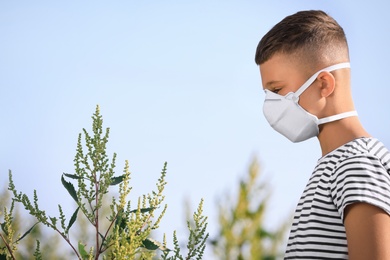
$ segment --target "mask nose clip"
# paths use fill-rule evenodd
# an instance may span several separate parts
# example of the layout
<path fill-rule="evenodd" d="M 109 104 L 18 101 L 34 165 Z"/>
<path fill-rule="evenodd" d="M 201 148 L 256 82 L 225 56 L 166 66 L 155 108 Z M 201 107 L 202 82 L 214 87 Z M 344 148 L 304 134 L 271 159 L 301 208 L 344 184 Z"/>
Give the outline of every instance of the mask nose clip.
<path fill-rule="evenodd" d="M 292 101 L 295 101 L 293 102 L 298 103 L 299 99 L 299 96 L 296 96 L 295 94 L 293 95 L 292 96 Z"/>

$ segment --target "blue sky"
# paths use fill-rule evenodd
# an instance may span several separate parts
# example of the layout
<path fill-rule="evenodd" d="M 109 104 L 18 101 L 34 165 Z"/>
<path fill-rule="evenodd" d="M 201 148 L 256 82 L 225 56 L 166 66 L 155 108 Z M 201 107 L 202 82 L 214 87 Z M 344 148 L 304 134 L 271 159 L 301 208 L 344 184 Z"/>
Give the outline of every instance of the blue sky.
<path fill-rule="evenodd" d="M 187 198 L 195 206 L 201 198 L 205 199 L 205 214 L 209 216 L 211 235 L 215 230 L 217 199 L 235 191 L 239 179 L 244 176 L 252 159 L 256 157 L 260 162 L 264 179 L 270 183 L 272 190 L 271 204 L 268 211 L 267 222 L 270 227 L 275 226 L 287 217 L 293 209 L 320 154 L 320 149 L 316 139 L 294 145 L 270 128 L 262 115 L 263 94 L 258 69 L 254 62 L 254 54 L 258 41 L 276 23 L 287 15 L 306 9 L 322 9 L 337 19 L 346 32 L 350 46 L 353 93 L 360 119 L 371 134 L 390 146 L 390 137 L 388 69 L 390 38 L 388 16 L 389 4 L 385 1 L 351 1 L 307 0 L 294 2 L 284 1 L 114 1 L 109 3 L 101 1 L 17 1 L 0 2 L 0 118 L 2 123 L 0 138 L 0 184 L 8 185 L 8 169 L 12 169 L 16 188 L 30 194 L 36 188 L 44 208 L 54 216 L 58 202 L 72 208 L 72 201 L 60 183 L 61 172 L 72 172 L 78 132 L 84 128 L 91 129 L 91 116 L 99 103 L 105 126 L 112 128 L 108 152 L 118 153 L 118 175 L 122 170 L 124 160 L 129 159 L 132 174 L 133 198 L 153 189 L 164 162 L 168 162 L 166 201 L 169 206 L 161 227 L 169 236 L 174 229 L 184 233 L 184 203 Z"/>

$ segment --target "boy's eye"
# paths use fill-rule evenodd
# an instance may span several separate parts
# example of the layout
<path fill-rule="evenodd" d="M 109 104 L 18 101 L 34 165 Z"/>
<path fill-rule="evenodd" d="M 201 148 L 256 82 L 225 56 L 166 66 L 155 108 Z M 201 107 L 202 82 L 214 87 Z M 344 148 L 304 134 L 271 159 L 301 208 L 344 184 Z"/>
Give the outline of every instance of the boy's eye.
<path fill-rule="evenodd" d="M 275 88 L 271 91 L 274 93 L 278 94 L 278 92 L 282 89 L 280 88 Z"/>

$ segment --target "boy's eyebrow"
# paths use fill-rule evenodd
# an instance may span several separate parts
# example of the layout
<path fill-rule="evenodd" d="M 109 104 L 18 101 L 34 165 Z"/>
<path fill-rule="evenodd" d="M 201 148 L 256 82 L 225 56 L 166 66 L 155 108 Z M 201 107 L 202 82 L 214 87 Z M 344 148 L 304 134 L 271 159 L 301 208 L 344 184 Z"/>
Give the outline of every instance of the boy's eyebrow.
<path fill-rule="evenodd" d="M 281 83 L 284 81 L 279 81 L 273 80 L 268 82 L 264 85 L 265 89 L 266 87 L 267 89 L 273 87 L 271 86 L 277 83 Z"/>

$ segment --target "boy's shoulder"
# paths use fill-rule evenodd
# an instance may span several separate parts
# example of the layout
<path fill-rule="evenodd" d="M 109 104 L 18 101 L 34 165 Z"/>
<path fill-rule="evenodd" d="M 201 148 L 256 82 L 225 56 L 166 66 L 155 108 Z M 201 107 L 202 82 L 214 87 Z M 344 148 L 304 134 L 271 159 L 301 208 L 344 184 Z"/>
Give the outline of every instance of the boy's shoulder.
<path fill-rule="evenodd" d="M 328 154 L 321 158 L 318 162 L 319 164 L 325 162 L 331 162 L 337 164 L 350 160 L 358 160 L 364 158 L 372 158 L 379 161 L 383 164 L 390 169 L 390 153 L 387 147 L 380 141 L 376 138 L 372 137 L 362 137 L 353 140 L 337 148 Z"/>

